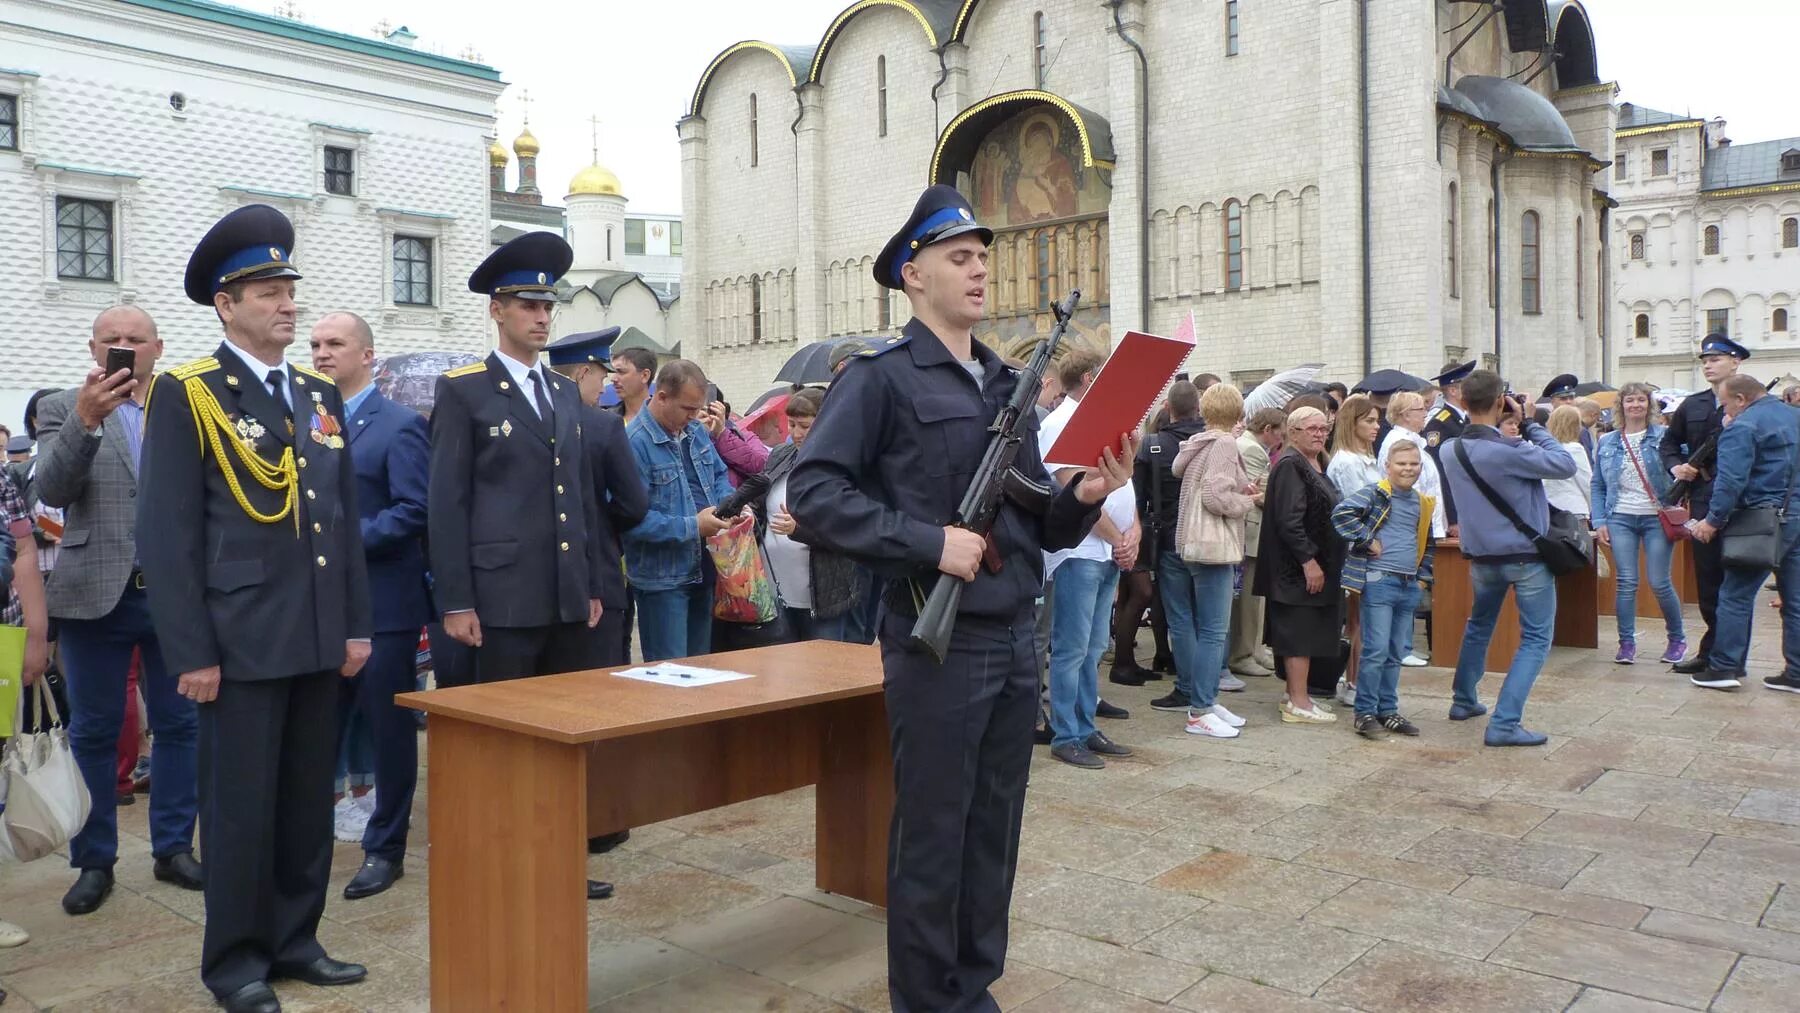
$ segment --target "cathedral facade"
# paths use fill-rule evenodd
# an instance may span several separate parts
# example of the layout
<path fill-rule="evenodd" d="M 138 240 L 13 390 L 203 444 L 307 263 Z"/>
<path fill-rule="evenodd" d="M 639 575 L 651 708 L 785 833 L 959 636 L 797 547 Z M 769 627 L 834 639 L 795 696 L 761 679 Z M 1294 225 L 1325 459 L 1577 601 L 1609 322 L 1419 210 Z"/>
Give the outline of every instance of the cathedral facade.
<path fill-rule="evenodd" d="M 996 233 L 983 341 L 1020 355 L 1049 329 L 1049 307 L 1072 287 L 1083 293 L 1073 339 L 1103 348 L 1128 328 L 1167 333 L 1192 309 L 1201 335 L 1193 365 L 1248 384 L 1298 362 L 1324 362 L 1330 375 L 1353 379 L 1367 369 L 1397 367 L 1429 375 L 1448 358 L 1482 358 L 1524 385 L 1565 370 L 1598 377 L 1605 355 L 1608 185 L 1617 88 L 1599 77 L 1593 31 L 1577 0 L 1381 3 L 1352 0 L 857 0 L 805 45 L 749 40 L 727 48 L 702 72 L 680 126 L 687 238 L 678 326 L 685 350 L 729 390 L 765 387 L 788 354 L 821 337 L 892 332 L 909 315 L 904 299 L 874 285 L 872 259 L 928 183 L 956 184 Z"/>

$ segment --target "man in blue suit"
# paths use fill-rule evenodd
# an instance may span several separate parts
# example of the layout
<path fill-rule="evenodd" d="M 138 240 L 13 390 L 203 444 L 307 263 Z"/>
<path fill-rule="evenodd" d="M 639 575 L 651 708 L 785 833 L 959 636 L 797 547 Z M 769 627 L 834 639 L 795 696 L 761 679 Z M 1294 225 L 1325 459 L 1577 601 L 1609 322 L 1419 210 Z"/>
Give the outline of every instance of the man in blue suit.
<path fill-rule="evenodd" d="M 431 616 L 425 577 L 424 535 L 427 527 L 429 436 L 424 416 L 385 397 L 373 386 L 374 338 L 368 323 L 354 313 L 336 312 L 319 319 L 310 337 L 314 367 L 335 379 L 345 402 L 346 434 L 355 467 L 362 542 L 369 575 L 374 636 L 370 659 L 357 679 L 346 683 L 342 714 L 354 704 L 366 720 L 373 740 L 376 806 L 363 835 L 365 861 L 343 892 L 352 901 L 384 892 L 403 874 L 403 861 L 417 776 L 417 727 L 411 712 L 395 705 L 395 694 L 416 689 L 416 652 L 420 631 Z"/>

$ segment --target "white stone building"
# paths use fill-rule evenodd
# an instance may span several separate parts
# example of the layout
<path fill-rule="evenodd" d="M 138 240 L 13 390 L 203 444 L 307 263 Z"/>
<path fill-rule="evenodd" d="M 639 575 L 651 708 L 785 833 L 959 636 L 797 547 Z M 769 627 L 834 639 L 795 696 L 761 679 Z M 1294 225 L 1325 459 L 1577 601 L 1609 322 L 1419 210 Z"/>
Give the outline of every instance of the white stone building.
<path fill-rule="evenodd" d="M 958 184 L 997 233 L 986 340 L 1013 353 L 1048 329 L 1048 305 L 1070 286 L 1083 289 L 1080 339 L 1103 344 L 1127 327 L 1167 332 L 1191 308 L 1202 332 L 1195 365 L 1247 382 L 1299 361 L 1324 361 L 1332 375 L 1353 380 L 1371 366 L 1435 373 L 1446 359 L 1481 356 L 1527 385 L 1566 369 L 1590 376 L 1601 371 L 1608 206 L 1603 169 L 1612 155 L 1615 86 L 1600 80 L 1589 18 L 1576 0 L 1357 2 L 1350 0 L 858 0 L 804 46 L 745 41 L 726 49 L 701 73 L 681 129 L 686 236 L 682 317 L 687 349 L 730 389 L 764 384 L 788 354 L 811 339 L 897 328 L 906 310 L 870 278 L 872 259 L 928 182 Z"/>
<path fill-rule="evenodd" d="M 16 427 L 23 395 L 34 388 L 70 386 L 92 365 L 85 348 L 93 316 L 114 302 L 139 304 L 157 321 L 171 364 L 207 353 L 220 339 L 215 314 L 185 299 L 181 280 L 191 248 L 218 217 L 247 203 L 271 203 L 295 221 L 301 334 L 326 311 L 354 310 L 372 322 L 383 354 L 418 349 L 482 349 L 492 340 L 483 302 L 463 281 L 488 250 L 487 140 L 502 82 L 494 68 L 201 0 L 0 0 L 0 223 L 0 342 L 7 366 L 0 384 L 0 416 Z"/>
<path fill-rule="evenodd" d="M 1702 383 L 1695 358 L 1700 340 L 1713 331 L 1726 333 L 1752 351 L 1747 371 L 1765 380 L 1800 373 L 1800 321 L 1792 319 L 1800 293 L 1800 138 L 1734 145 L 1726 136 L 1723 119 L 1707 121 L 1627 104 L 1620 107 L 1612 190 L 1619 204 L 1613 216 L 1615 378 L 1691 389 Z"/>

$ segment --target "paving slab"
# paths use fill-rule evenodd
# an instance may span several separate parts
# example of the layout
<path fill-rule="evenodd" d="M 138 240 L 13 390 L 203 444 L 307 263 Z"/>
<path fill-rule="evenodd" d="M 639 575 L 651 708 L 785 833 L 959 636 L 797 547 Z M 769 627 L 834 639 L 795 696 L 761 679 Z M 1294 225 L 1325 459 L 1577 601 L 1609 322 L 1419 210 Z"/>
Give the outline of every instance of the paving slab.
<path fill-rule="evenodd" d="M 1537 914 L 1506 941 L 1489 959 L 1495 963 L 1645 998 L 1705 1009 L 1739 958 L 1731 952 Z"/>
<path fill-rule="evenodd" d="M 1364 880 L 1320 905 L 1306 915 L 1305 920 L 1477 960 L 1485 958 L 1532 915 L 1514 908 Z"/>
<path fill-rule="evenodd" d="M 1391 942 L 1382 942 L 1323 986 L 1316 997 L 1362 1010 L 1376 1010 L 1385 1013 L 1530 1013 L 1565 1009 L 1581 989 L 1580 984 Z"/>
<path fill-rule="evenodd" d="M 1216 903 L 1145 939 L 1137 948 L 1171 959 L 1308 995 L 1378 942 L 1375 938 L 1327 926 Z"/>

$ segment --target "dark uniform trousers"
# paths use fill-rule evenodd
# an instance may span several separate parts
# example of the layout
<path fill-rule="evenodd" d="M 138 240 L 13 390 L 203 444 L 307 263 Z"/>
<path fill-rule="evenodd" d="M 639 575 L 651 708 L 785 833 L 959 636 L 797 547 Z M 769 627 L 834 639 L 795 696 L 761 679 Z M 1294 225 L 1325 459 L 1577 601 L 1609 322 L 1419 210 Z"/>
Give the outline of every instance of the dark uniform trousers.
<path fill-rule="evenodd" d="M 503 681 L 596 668 L 605 646 L 596 635 L 598 631 L 581 622 L 531 627 L 482 627 L 482 643 L 476 650 L 475 668 L 477 681 L 483 683 Z M 615 627 L 612 642 L 617 643 L 620 637 Z"/>
<path fill-rule="evenodd" d="M 448 635 L 440 621 L 434 621 L 427 626 L 432 662 L 433 683 L 436 688 L 445 688 L 473 684 L 475 680 L 475 649 L 456 640 Z"/>
<path fill-rule="evenodd" d="M 1722 559 L 1723 541 L 1715 537 L 1711 542 L 1701 542 L 1696 539 L 1689 540 L 1688 544 L 1695 571 L 1696 593 L 1699 607 L 1706 629 L 1700 641 L 1697 657 L 1708 658 L 1714 646 L 1719 592 L 1725 576 L 1725 569 Z M 1704 503 L 1691 514 L 1696 518 L 1704 518 L 1703 508 L 1708 504 Z"/>
<path fill-rule="evenodd" d="M 411 811 L 417 785 L 418 745 L 415 712 L 394 703 L 395 694 L 416 691 L 418 637 L 414 632 L 396 631 L 374 633 L 371 654 L 363 669 L 354 679 L 343 680 L 338 717 L 340 728 L 354 706 L 363 714 L 375 753 L 374 762 L 376 808 L 369 820 L 361 843 L 366 854 L 392 861 L 402 859 L 407 845 Z"/>
<path fill-rule="evenodd" d="M 998 1010 L 987 988 L 1004 972 L 1010 904 L 1038 702 L 1038 673 L 1032 612 L 1028 607 L 1010 623 L 964 616 L 958 620 L 944 664 L 908 646 L 913 619 L 883 610 L 880 634 L 897 803 L 890 828 L 888 898 L 890 1004 L 897 1013 L 942 1013 Z"/>

